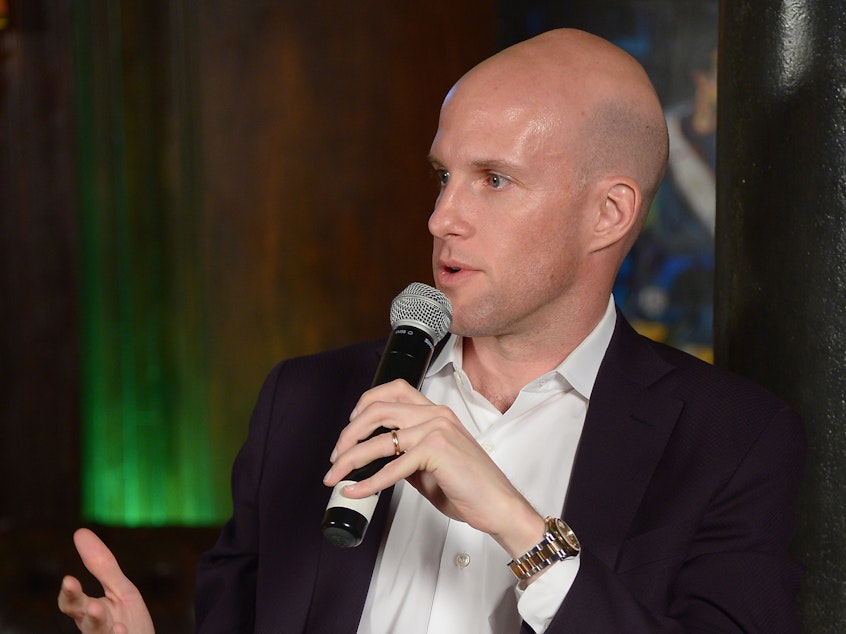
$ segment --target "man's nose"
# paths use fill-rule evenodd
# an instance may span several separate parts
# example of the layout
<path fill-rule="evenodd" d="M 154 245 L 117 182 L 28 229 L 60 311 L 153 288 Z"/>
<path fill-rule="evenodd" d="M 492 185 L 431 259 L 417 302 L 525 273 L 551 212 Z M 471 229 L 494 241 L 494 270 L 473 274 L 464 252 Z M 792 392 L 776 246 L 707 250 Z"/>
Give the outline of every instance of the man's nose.
<path fill-rule="evenodd" d="M 435 201 L 435 205 L 428 222 L 428 228 L 433 237 L 439 238 L 466 233 L 467 225 L 463 206 L 467 201 L 463 200 L 458 185 L 451 182 L 443 188 Z"/>

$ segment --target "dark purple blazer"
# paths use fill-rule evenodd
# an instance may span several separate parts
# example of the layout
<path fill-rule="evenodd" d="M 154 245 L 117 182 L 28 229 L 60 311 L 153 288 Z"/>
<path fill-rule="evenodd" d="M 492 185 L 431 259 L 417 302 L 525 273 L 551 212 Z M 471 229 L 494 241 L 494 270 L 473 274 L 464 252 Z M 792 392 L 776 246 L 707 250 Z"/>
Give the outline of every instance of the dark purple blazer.
<path fill-rule="evenodd" d="M 798 416 L 777 398 L 752 383 L 637 335 L 619 313 L 617 326 L 595 384 L 575 462 L 563 515 L 580 539 L 583 548 L 578 576 L 547 632 L 556 633 L 755 632 L 798 632 L 797 595 L 802 570 L 788 557 L 804 455 L 804 436 Z M 384 491 L 364 542 L 355 549 L 340 549 L 323 540 L 319 526 L 330 492 L 322 483 L 331 450 L 358 397 L 370 385 L 384 342 L 380 340 L 282 363 L 273 369 L 260 392 L 246 441 L 234 463 L 232 479 L 234 510 L 215 547 L 203 556 L 198 571 L 196 608 L 198 632 L 226 632 L 355 634 L 385 524 L 390 491 Z"/>

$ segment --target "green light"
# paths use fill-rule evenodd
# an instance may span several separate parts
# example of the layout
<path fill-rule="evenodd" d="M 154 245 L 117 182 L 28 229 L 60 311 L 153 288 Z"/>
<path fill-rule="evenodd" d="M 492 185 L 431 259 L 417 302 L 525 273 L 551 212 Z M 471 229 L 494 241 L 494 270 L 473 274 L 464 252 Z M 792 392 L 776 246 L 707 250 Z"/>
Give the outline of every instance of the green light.
<path fill-rule="evenodd" d="M 76 92 L 81 210 L 82 368 L 82 513 L 85 520 L 114 525 L 203 525 L 220 523 L 230 512 L 228 491 L 213 488 L 219 480 L 212 475 L 207 327 L 199 209 L 194 193 L 195 168 L 189 147 L 173 167 L 162 154 L 166 145 L 154 81 L 160 80 L 153 66 L 131 75 L 124 66 L 125 37 L 145 41 L 147 25 L 120 18 L 122 3 L 106 0 L 74 3 Z M 170 167 L 178 176 L 177 191 L 166 191 L 162 180 Z"/>

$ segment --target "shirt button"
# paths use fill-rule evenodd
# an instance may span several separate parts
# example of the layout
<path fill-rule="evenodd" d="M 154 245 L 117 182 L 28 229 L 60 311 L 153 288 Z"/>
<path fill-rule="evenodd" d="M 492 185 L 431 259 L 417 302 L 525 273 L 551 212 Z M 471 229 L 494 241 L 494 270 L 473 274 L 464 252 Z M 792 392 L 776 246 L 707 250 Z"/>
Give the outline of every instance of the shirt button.
<path fill-rule="evenodd" d="M 456 566 L 461 569 L 466 568 L 470 563 L 470 555 L 466 553 L 460 553 L 455 556 L 454 562 Z"/>
<path fill-rule="evenodd" d="M 488 442 L 483 442 L 482 444 L 481 442 L 481 447 L 489 454 L 493 452 L 495 447 L 494 443 Z"/>

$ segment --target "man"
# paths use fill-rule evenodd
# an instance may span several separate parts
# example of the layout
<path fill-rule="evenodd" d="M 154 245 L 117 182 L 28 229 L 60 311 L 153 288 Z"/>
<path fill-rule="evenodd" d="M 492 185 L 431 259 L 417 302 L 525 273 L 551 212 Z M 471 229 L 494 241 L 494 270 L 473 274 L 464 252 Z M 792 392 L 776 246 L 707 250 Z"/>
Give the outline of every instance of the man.
<path fill-rule="evenodd" d="M 611 289 L 618 268 L 635 239 L 666 166 L 667 136 L 661 106 L 643 69 L 619 48 L 583 32 L 557 29 L 510 48 L 470 70 L 447 95 L 429 158 L 442 186 L 430 221 L 435 282 L 454 304 L 452 335 L 431 365 L 420 393 L 400 380 L 368 390 L 384 342 L 373 342 L 279 364 L 268 377 L 251 420 L 249 436 L 233 467 L 234 515 L 199 567 L 197 594 L 199 632 L 550 632 L 798 631 L 795 602 L 800 574 L 787 556 L 804 450 L 801 427 L 793 411 L 758 387 L 635 334 L 612 304 Z M 88 531 L 75 535 L 81 556 L 107 590 L 105 599 L 89 599 L 73 578 L 65 578 L 58 603 L 86 631 L 153 631 L 143 602 L 103 544 Z M 319 525 L 329 490 L 353 468 L 396 453 L 399 457 L 371 477 L 345 490 L 350 498 L 385 490 L 362 545 L 341 550 L 320 537 Z M 396 430 L 360 443 L 379 425 Z"/>

